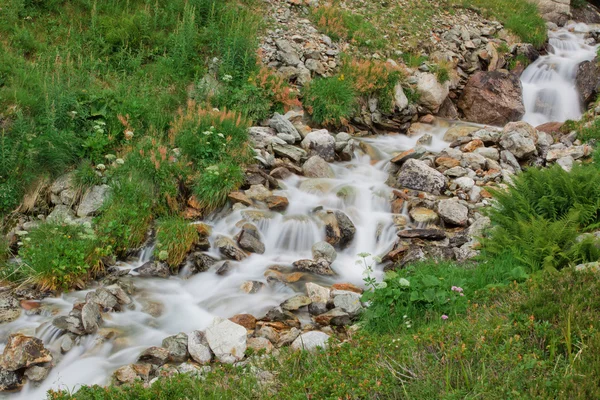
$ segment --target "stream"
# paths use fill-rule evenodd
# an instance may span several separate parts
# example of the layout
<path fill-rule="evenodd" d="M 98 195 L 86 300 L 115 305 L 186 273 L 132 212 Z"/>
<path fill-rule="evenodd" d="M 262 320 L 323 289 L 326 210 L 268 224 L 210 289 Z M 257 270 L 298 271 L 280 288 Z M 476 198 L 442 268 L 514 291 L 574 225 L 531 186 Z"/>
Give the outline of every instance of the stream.
<path fill-rule="evenodd" d="M 227 318 L 240 313 L 248 313 L 259 317 L 295 294 L 304 292 L 305 278 L 292 284 L 270 283 L 257 293 L 248 294 L 239 289 L 246 280 L 266 282 L 265 271 L 274 265 L 288 267 L 296 260 L 311 258 L 311 248 L 314 243 L 325 240 L 324 224 L 311 211 L 318 207 L 344 211 L 356 225 L 356 234 L 349 246 L 339 253 L 332 266 L 337 275 L 333 277 L 310 277 L 318 283 L 329 285 L 342 281 L 362 286 L 363 268 L 357 264 L 359 253 L 382 254 L 397 240 L 396 229 L 390 203 L 392 188 L 386 185 L 388 160 L 397 153 L 414 147 L 422 134 L 429 133 L 433 139 L 427 150 L 438 152 L 448 145 L 441 137 L 453 124 L 470 125 L 465 123 L 439 120 L 412 137 L 401 134 L 361 138 L 362 147 L 351 161 L 330 164 L 335 174 L 334 179 L 315 179 L 293 176 L 281 182 L 284 189 L 276 190 L 273 194 L 287 197 L 290 205 L 284 213 L 245 209 L 228 213 L 222 212 L 204 222 L 212 226 L 211 244 L 218 235 L 234 236 L 240 230 L 236 225 L 240 220 L 249 219 L 257 226 L 266 249 L 264 254 L 254 254 L 235 264 L 226 276 L 216 275 L 218 264 L 205 272 L 190 276 L 184 268 L 180 276 L 163 279 L 133 277 L 137 289 L 133 307 L 122 312 L 103 314 L 103 331 L 113 330 L 114 337 L 108 341 L 98 334 L 83 336 L 73 349 L 61 357 L 57 357 L 48 377 L 37 388 L 27 383 L 21 392 L 8 395 L 11 399 L 44 399 L 48 389 L 67 389 L 74 392 L 80 385 L 108 384 L 115 369 L 134 362 L 142 351 L 151 346 L 159 346 L 166 336 L 207 328 L 215 316 Z M 523 119 L 535 126 L 546 122 L 580 118 L 582 110 L 574 84 L 577 63 L 594 58 L 596 47 L 587 45 L 581 35 L 562 29 L 550 34 L 551 52 L 528 67 L 522 77 L 526 113 Z M 55 316 L 67 314 L 76 302 L 83 301 L 88 290 L 65 293 L 59 298 L 49 298 L 42 301 L 42 312 L 36 315 L 24 311 L 18 320 L 0 326 L 0 352 L 9 334 L 19 332 L 40 338 L 55 355 L 60 354 L 61 331 L 50 323 Z M 132 269 L 149 260 L 153 249 L 148 248 L 141 252 L 139 259 L 118 264 L 121 269 Z M 208 254 L 220 258 L 217 250 L 212 247 Z M 407 212 L 402 212 L 409 226 L 413 226 Z M 375 273 L 379 278 L 382 272 L 379 268 Z"/>

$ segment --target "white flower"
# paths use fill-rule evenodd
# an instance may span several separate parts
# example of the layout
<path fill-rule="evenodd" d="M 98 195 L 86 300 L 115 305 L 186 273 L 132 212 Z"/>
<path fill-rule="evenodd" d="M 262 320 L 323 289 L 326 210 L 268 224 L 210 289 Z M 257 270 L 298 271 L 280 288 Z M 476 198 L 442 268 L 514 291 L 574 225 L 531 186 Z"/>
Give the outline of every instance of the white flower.
<path fill-rule="evenodd" d="M 124 164 L 124 160 L 122 158 L 118 158 L 115 160 L 116 164 L 122 165 Z"/>
<path fill-rule="evenodd" d="M 222 79 L 223 81 L 228 82 L 232 80 L 234 78 L 231 75 L 227 74 L 222 77 Z"/>
<path fill-rule="evenodd" d="M 212 133 L 209 129 L 209 131 L 204 131 L 203 134 L 206 135 L 210 135 Z"/>
<path fill-rule="evenodd" d="M 400 278 L 399 281 L 400 286 L 405 287 L 409 287 L 410 285 L 410 281 L 408 281 L 408 280 L 404 278 Z"/>
<path fill-rule="evenodd" d="M 112 161 L 116 159 L 116 156 L 113 154 L 109 154 L 105 155 L 105 157 L 108 161 Z"/>
<path fill-rule="evenodd" d="M 222 138 L 224 138 L 224 135 L 222 133 L 218 133 L 217 137 L 218 136 Z"/>
<path fill-rule="evenodd" d="M 103 164 L 97 164 L 96 166 L 96 170 L 97 169 L 101 171 L 104 171 L 106 168 L 107 167 Z"/>
<path fill-rule="evenodd" d="M 384 281 L 377 283 L 376 286 L 377 289 L 384 289 L 388 286 L 386 282 Z"/>
<path fill-rule="evenodd" d="M 129 130 L 126 130 L 124 134 L 126 139 L 128 140 L 132 138 L 134 135 L 133 131 Z"/>

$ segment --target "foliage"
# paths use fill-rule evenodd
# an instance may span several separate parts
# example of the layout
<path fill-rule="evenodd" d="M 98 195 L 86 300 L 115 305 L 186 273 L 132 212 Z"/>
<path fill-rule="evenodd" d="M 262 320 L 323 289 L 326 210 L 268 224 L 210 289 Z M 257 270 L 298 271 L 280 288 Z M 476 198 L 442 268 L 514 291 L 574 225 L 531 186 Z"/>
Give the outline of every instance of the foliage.
<path fill-rule="evenodd" d="M 304 88 L 303 97 L 303 103 L 310 114 L 313 121 L 319 124 L 338 126 L 345 124 L 356 109 L 356 94 L 351 81 L 345 79 L 344 74 L 332 77 L 315 79 L 308 85 Z"/>
<path fill-rule="evenodd" d="M 450 80 L 450 67 L 443 63 L 439 63 L 441 64 L 432 65 L 431 67 L 431 71 L 435 74 L 437 79 L 440 84 L 444 84 Z"/>
<path fill-rule="evenodd" d="M 75 287 L 83 287 L 86 280 L 103 269 L 101 260 L 102 252 L 98 246 L 98 239 L 91 228 L 78 225 L 62 225 L 51 223 L 46 223 L 33 230 L 22 240 L 23 244 L 19 252 L 21 267 L 18 275 L 33 282 L 43 290 L 69 289 Z"/>
<path fill-rule="evenodd" d="M 600 140 L 600 118 L 587 123 L 579 124 L 577 138 L 585 142 L 588 142 L 593 140 L 596 141 Z"/>
<path fill-rule="evenodd" d="M 543 268 L 561 268 L 574 261 L 596 261 L 588 258 L 596 256 L 588 251 L 580 252 L 584 249 L 580 245 L 575 246 L 579 232 L 598 229 L 600 220 L 600 174 L 594 166 L 577 166 L 569 173 L 558 166 L 545 169 L 529 169 L 515 178 L 506 191 L 494 190 L 496 205 L 489 211 L 494 227 L 489 238 L 484 241 L 484 247 L 491 256 L 502 254 L 507 251 L 511 252 L 520 263 L 531 271 Z"/>
<path fill-rule="evenodd" d="M 88 160 L 83 160 L 73 174 L 73 185 L 83 192 L 88 188 L 102 183 L 102 177 L 94 167 L 90 163 Z"/>
<path fill-rule="evenodd" d="M 416 68 L 420 66 L 429 59 L 427 58 L 429 57 L 418 54 L 416 54 L 409 52 L 401 54 L 401 57 L 404 62 L 407 66 L 412 68 Z"/>
<path fill-rule="evenodd" d="M 194 193 L 202 210 L 207 213 L 215 210 L 226 202 L 229 193 L 239 188 L 244 180 L 244 174 L 240 166 L 230 162 L 231 163 L 221 163 L 213 165 L 207 168 L 201 174 L 195 183 L 194 188 Z"/>
<path fill-rule="evenodd" d="M 198 232 L 194 226 L 180 217 L 168 217 L 157 220 L 156 239 L 156 244 L 154 253 L 157 258 L 164 258 L 171 268 L 177 269 L 185 259 L 187 253 L 191 250 L 193 245 L 198 241 Z"/>

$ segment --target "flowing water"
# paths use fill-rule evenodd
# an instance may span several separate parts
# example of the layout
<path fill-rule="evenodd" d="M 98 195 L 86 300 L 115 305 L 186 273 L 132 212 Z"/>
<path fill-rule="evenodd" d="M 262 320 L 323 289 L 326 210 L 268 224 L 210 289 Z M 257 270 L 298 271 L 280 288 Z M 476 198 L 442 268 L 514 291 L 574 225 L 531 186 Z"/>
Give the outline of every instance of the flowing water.
<path fill-rule="evenodd" d="M 521 80 L 523 87 L 523 96 L 526 113 L 522 119 L 535 127 L 548 122 L 563 122 L 569 119 L 577 120 L 581 117 L 583 109 L 575 83 L 578 66 L 583 61 L 591 60 L 595 57 L 597 46 L 590 44 L 585 38 L 588 28 L 586 24 L 574 24 L 554 31 L 549 31 L 549 47 L 548 54 L 540 57 L 524 71 Z"/>

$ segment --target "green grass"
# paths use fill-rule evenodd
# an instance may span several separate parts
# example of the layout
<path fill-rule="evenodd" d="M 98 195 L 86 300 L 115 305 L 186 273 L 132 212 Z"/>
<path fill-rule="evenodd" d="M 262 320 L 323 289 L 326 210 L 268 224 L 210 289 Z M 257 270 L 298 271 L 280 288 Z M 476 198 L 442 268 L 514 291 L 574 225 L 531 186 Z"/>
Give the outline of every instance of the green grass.
<path fill-rule="evenodd" d="M 156 258 L 167 262 L 170 267 L 177 271 L 179 267 L 184 261 L 186 256 L 198 240 L 199 236 L 195 226 L 186 221 L 180 217 L 167 217 L 157 221 L 156 238 L 156 244 L 154 254 Z"/>
<path fill-rule="evenodd" d="M 319 124 L 337 126 L 344 125 L 356 110 L 357 102 L 357 95 L 350 80 L 344 79 L 346 78 L 342 75 L 332 77 L 315 79 L 308 85 L 304 88 L 303 97 L 303 102 L 313 121 Z"/>

